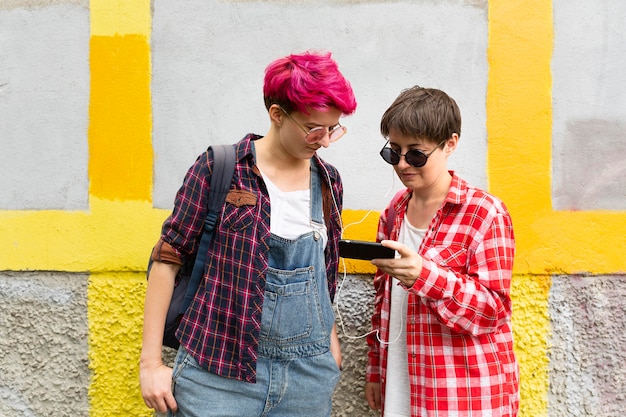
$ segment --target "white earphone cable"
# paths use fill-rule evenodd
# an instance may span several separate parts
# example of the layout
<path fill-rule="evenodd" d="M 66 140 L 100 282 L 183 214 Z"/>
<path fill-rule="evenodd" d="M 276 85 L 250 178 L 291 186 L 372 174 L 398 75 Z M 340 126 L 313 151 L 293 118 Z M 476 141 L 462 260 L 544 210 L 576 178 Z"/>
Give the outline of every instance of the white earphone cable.
<path fill-rule="evenodd" d="M 347 277 L 345 259 L 342 258 L 343 275 L 338 285 L 335 297 L 336 304 L 335 308 L 337 315 L 337 321 L 338 321 L 343 334 L 346 338 L 355 340 L 364 338 L 373 333 L 376 333 L 377 340 L 382 344 L 391 344 L 396 342 L 402 334 L 400 331 L 393 341 L 387 342 L 380 339 L 378 329 L 374 329 L 364 334 L 356 336 L 349 335 L 345 328 L 345 324 L 339 308 L 339 302 L 344 283 Z M 339 215 L 342 236 L 349 227 L 363 223 L 373 210 L 370 208 L 360 220 L 349 224 L 344 227 L 341 217 Z M 392 169 L 392 185 L 382 198 L 386 200 L 394 190 L 395 186 L 395 173 Z M 336 210 L 339 211 L 334 195 L 332 195 L 334 205 Z M 401 316 L 400 328 L 402 329 L 404 324 L 403 316 Z M 404 306 L 406 303 L 406 298 L 403 302 L 402 310 L 404 310 Z"/>

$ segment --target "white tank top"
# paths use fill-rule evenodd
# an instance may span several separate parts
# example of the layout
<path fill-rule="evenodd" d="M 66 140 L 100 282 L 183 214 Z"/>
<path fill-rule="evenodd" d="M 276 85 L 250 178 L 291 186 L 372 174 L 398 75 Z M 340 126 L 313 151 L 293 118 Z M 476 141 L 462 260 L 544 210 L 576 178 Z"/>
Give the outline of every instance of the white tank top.
<path fill-rule="evenodd" d="M 401 286 L 396 278 L 392 278 L 391 303 L 390 311 L 388 347 L 384 417 L 411 417 L 410 400 L 410 387 L 408 369 L 408 358 L 406 338 L 407 308 L 407 299 L 408 292 Z M 428 229 L 418 229 L 412 226 L 405 215 L 400 231 L 398 241 L 417 251 Z"/>
<path fill-rule="evenodd" d="M 319 224 L 312 221 L 311 218 L 310 208 L 311 202 L 310 189 L 300 190 L 285 192 L 281 190 L 266 176 L 263 176 L 269 193 L 271 205 L 270 228 L 271 233 L 280 237 L 293 240 L 302 235 L 312 231 L 318 231 L 322 237 L 323 247 L 325 247 L 328 239 L 327 234 L 327 229 L 325 223 Z"/>

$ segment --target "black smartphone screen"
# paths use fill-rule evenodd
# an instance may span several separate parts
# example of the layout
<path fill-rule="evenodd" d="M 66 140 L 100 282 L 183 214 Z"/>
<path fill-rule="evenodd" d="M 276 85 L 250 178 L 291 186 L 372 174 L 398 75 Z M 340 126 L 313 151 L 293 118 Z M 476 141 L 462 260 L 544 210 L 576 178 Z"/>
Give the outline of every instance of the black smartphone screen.
<path fill-rule="evenodd" d="M 387 248 L 376 242 L 353 240 L 340 240 L 339 245 L 339 249 L 340 257 L 353 259 L 370 260 L 378 258 L 395 258 L 395 250 Z"/>

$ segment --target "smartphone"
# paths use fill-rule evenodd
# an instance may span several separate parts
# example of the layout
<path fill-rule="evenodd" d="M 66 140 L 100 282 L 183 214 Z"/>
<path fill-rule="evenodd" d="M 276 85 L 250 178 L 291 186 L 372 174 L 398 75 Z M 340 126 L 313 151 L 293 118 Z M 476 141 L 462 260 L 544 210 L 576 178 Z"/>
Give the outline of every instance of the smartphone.
<path fill-rule="evenodd" d="M 340 257 L 346 258 L 366 260 L 370 260 L 378 258 L 395 258 L 395 250 L 383 246 L 379 243 L 366 241 L 352 240 L 342 240 L 339 241 L 339 251 Z"/>

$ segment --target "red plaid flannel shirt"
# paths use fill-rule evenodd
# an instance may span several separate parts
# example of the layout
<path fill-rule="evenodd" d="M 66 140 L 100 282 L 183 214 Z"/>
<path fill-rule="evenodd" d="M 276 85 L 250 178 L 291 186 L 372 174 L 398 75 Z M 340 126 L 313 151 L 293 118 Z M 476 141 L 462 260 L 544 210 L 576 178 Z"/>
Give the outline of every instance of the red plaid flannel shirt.
<path fill-rule="evenodd" d="M 451 171 L 453 178 L 446 200 L 434 217 L 418 251 L 424 260 L 421 274 L 409 292 L 406 328 L 412 416 L 462 417 L 467 416 L 495 417 L 516 416 L 519 404 L 519 372 L 513 349 L 510 290 L 514 252 L 514 234 L 510 216 L 503 202 L 483 191 L 470 186 Z M 375 294 L 375 309 L 372 321 L 374 332 L 368 336 L 368 357 L 367 382 L 380 382 L 384 404 L 387 346 L 378 340 L 388 342 L 391 289 L 391 278 L 379 270 L 374 277 Z M 380 217 L 377 240 L 397 240 L 411 193 L 408 189 L 396 196 Z"/>

